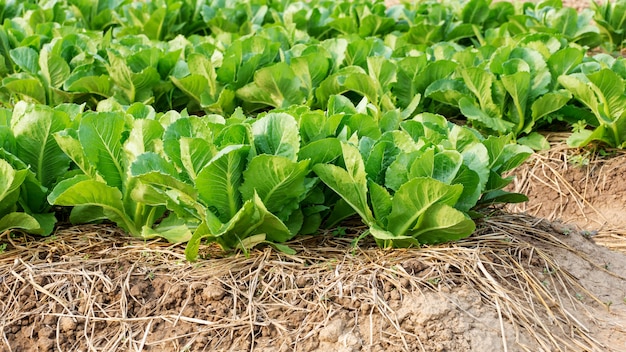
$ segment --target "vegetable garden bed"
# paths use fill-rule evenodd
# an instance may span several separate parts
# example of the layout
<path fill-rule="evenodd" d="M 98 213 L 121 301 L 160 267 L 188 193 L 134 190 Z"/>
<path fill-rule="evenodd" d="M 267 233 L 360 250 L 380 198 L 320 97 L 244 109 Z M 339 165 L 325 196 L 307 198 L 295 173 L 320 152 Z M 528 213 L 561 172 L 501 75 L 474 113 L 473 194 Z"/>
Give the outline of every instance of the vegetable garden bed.
<path fill-rule="evenodd" d="M 425 1 L 394 6 L 397 2 L 174 0 L 135 1 L 33 0 L 0 4 L 0 208 L 0 351 L 252 350 L 353 351 L 423 350 L 586 351 L 626 350 L 626 272 L 623 174 L 626 140 L 626 59 L 620 54 L 626 45 L 626 3 L 563 6 L 559 0 L 534 3 Z M 545 130 L 569 131 L 556 143 L 552 137 Z"/>

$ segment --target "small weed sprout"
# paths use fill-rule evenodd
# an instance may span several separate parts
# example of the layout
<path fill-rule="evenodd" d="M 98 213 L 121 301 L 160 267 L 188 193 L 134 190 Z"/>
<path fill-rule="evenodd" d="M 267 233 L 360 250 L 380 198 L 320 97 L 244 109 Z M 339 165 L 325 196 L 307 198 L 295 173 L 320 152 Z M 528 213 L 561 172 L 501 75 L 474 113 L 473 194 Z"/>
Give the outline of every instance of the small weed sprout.
<path fill-rule="evenodd" d="M 332 231 L 332 235 L 335 237 L 337 237 L 341 238 L 346 236 L 347 235 L 345 227 L 339 226 Z"/>
<path fill-rule="evenodd" d="M 586 239 L 590 239 L 598 234 L 598 231 L 596 230 L 584 230 L 580 232 L 582 236 Z"/>
<path fill-rule="evenodd" d="M 428 283 L 433 286 L 438 286 L 441 281 L 441 278 L 437 277 L 436 278 L 432 278 L 427 280 Z"/>
<path fill-rule="evenodd" d="M 580 301 L 584 301 L 584 297 L 585 298 L 583 294 L 579 293 L 576 293 L 575 295 L 576 299 L 578 299 Z"/>
<path fill-rule="evenodd" d="M 589 165 L 590 161 L 588 151 L 587 153 L 569 156 L 568 158 L 568 162 L 574 166 L 577 167 L 584 167 Z"/>

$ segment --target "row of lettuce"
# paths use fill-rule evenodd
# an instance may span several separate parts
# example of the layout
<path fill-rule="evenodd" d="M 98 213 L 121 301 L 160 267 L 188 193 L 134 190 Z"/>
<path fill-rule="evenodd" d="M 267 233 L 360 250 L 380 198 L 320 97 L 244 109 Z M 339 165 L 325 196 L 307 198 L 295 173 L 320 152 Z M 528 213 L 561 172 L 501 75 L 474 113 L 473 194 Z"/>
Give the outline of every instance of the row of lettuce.
<path fill-rule="evenodd" d="M 380 1 L 331 2 L 251 1 L 121 1 L 61 0 L 37 3 L 7 2 L 4 9 L 4 22 L 0 29 L 0 100 L 8 107 L 21 100 L 42 104 L 85 103 L 93 110 L 98 102 L 112 97 L 123 104 L 143 103 L 152 105 L 157 111 L 184 110 L 229 116 L 240 105 L 246 115 L 301 104 L 324 110 L 331 95 L 343 94 L 357 104 L 363 96 L 382 111 L 407 108 L 416 95 L 423 97 L 414 111 L 441 114 L 450 119 L 463 119 L 483 133 L 497 135 L 511 134 L 534 149 L 546 148 L 548 142 L 535 131 L 565 125 L 575 131 L 569 145 L 580 146 L 596 141 L 620 148 L 625 142 L 624 84 L 626 65 L 623 58 L 606 54 L 586 55 L 588 49 L 608 40 L 608 32 L 592 24 L 593 11 L 579 13 L 557 1 L 519 4 L 481 0 L 432 2 L 425 1 L 388 8 Z M 615 19 L 626 1 L 610 4 Z"/>
<path fill-rule="evenodd" d="M 554 1 L 535 3 L 424 1 L 389 7 L 378 1 L 200 1 L 52 0 L 48 1 L 6 1 L 0 5 L 0 78 L 0 125 L 0 232 L 14 228 L 41 235 L 50 235 L 58 221 L 77 223 L 112 221 L 132 235 L 146 239 L 161 237 L 173 242 L 187 242 L 187 257 L 195 260 L 201 242 L 217 242 L 224 250 L 249 248 L 263 242 L 289 252 L 283 243 L 299 234 L 312 234 L 357 214 L 367 226 L 369 233 L 381 247 L 401 247 L 455 240 L 472 234 L 477 209 L 494 203 L 523 201 L 526 197 L 502 191 L 512 178 L 502 176 L 522 163 L 535 150 L 548 146 L 538 131 L 562 123 L 575 130 L 568 142 L 575 147 L 595 142 L 622 148 L 626 140 L 625 59 L 607 54 L 586 55 L 589 48 L 601 45 L 617 49 L 625 42 L 597 17 L 601 8 L 608 11 L 604 18 L 618 18 L 626 1 L 610 3 L 579 13 Z M 464 127 L 449 121 L 462 120 Z M 614 29 L 623 24 L 610 22 Z"/>
<path fill-rule="evenodd" d="M 361 37 L 383 37 L 396 32 L 409 33 L 412 40 L 425 44 L 446 41 L 480 42 L 481 38 L 501 30 L 513 35 L 534 32 L 555 34 L 591 47 L 602 45 L 618 50 L 624 46 L 626 25 L 623 20 L 626 4 L 623 0 L 598 2 L 590 1 L 590 8 L 579 12 L 575 8 L 563 7 L 562 0 L 551 0 L 535 2 L 493 2 L 489 0 L 449 0 L 393 1 L 394 7 L 381 0 L 340 2 L 329 0 L 296 1 L 292 0 L 151 0 L 145 1 L 123 0 L 4 0 L 0 6 L 0 21 L 9 21 L 4 30 L 10 33 L 17 32 L 30 44 L 38 44 L 37 35 L 52 38 L 55 30 L 71 28 L 99 32 L 113 31 L 115 36 L 144 35 L 154 41 L 168 41 L 180 35 L 187 37 L 194 35 L 219 37 L 220 41 L 230 41 L 238 37 L 254 34 L 262 27 L 282 27 L 298 34 L 299 38 L 308 37 L 320 40 L 346 35 L 357 35 Z"/>
<path fill-rule="evenodd" d="M 224 249 L 246 249 L 260 243 L 269 243 L 283 250 L 290 250 L 281 244 L 298 234 L 314 234 L 321 226 L 328 227 L 357 213 L 369 228 L 368 232 L 382 247 L 400 247 L 453 240 L 468 236 L 476 228 L 471 216 L 475 207 L 501 202 L 523 201 L 526 197 L 501 190 L 512 180 L 502 175 L 524 161 L 533 152 L 530 148 L 511 142 L 511 136 L 484 138 L 475 130 L 450 123 L 442 116 L 429 113 L 413 114 L 412 108 L 382 111 L 365 99 L 356 106 L 345 96 L 331 96 L 326 110 L 313 110 L 304 105 L 263 113 L 254 118 L 244 116 L 240 109 L 227 119 L 220 115 L 192 116 L 174 111 L 159 114 L 151 107 L 140 103 L 124 106 L 111 99 L 100 102 L 96 111 L 84 111 L 84 105 L 63 104 L 56 107 L 20 102 L 11 110 L 3 110 L 0 119 L 0 232 L 12 228 L 46 235 L 52 232 L 60 206 L 70 206 L 69 220 L 75 224 L 110 220 L 132 235 L 146 239 L 161 237 L 173 242 L 187 242 L 188 259 L 195 259 L 201 241 L 216 242 Z"/>

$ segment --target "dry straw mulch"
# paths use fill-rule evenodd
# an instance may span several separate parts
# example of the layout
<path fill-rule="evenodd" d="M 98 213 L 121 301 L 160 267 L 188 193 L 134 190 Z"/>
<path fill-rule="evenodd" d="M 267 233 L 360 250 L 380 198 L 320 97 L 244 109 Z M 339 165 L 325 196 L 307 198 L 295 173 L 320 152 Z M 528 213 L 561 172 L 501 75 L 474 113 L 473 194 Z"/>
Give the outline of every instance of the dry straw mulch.
<path fill-rule="evenodd" d="M 156 242 L 142 243 L 105 226 L 79 227 L 58 232 L 53 239 L 41 240 L 3 234 L 2 241 L 10 244 L 0 258 L 0 336 L 5 351 L 68 350 L 115 351 L 165 350 L 345 350 L 412 350 L 419 351 L 480 349 L 546 351 L 610 350 L 607 340 L 596 334 L 597 317 L 607 313 L 606 304 L 554 259 L 557 252 L 574 259 L 626 288 L 626 279 L 607 270 L 555 235 L 551 223 L 523 215 L 494 215 L 482 220 L 477 234 L 456 244 L 405 250 L 380 250 L 365 242 L 355 248 L 349 244 L 362 229 L 350 228 L 346 238 L 323 236 L 306 238 L 290 244 L 299 254 L 286 255 L 267 248 L 225 257 L 212 247 L 204 248 L 205 259 L 193 264 L 184 260 L 183 247 Z"/>
<path fill-rule="evenodd" d="M 565 143 L 568 133 L 548 135 L 552 145 L 550 150 L 537 153 L 526 163 L 514 171 L 516 179 L 511 190 L 530 196 L 528 202 L 510 206 L 506 208 L 513 212 L 523 212 L 555 221 L 559 221 L 583 230 L 598 243 L 615 250 L 626 251 L 626 219 L 625 215 L 626 195 L 626 151 L 614 149 L 570 148 Z"/>

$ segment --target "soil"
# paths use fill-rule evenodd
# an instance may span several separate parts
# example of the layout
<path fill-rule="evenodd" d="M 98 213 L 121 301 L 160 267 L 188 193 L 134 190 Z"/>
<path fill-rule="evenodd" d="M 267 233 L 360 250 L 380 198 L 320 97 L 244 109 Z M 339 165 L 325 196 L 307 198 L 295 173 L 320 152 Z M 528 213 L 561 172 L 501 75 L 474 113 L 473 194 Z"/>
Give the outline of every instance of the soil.
<path fill-rule="evenodd" d="M 586 233 L 599 243 L 611 246 L 615 249 L 626 251 L 626 181 L 626 152 L 618 150 L 604 151 L 605 157 L 590 150 L 567 149 L 562 141 L 558 141 L 552 149 L 535 155 L 521 168 L 515 171 L 518 176 L 511 190 L 526 194 L 530 198 L 528 202 L 508 207 L 511 212 L 522 212 L 574 226 Z"/>
<path fill-rule="evenodd" d="M 298 255 L 285 255 L 270 248 L 224 257 L 211 247 L 203 249 L 205 259 L 193 264 L 185 261 L 182 247 L 155 242 L 145 243 L 128 238 L 105 226 L 70 228 L 45 241 L 21 237 L 5 237 L 8 248 L 0 257 L 0 351 L 13 351 L 323 351 L 626 351 L 626 256 L 595 244 L 576 231 L 563 233 L 561 225 L 523 215 L 500 214 L 482 220 L 475 235 L 458 243 L 419 249 L 383 251 L 366 242 L 356 249 L 349 242 L 359 234 L 359 227 L 350 227 L 346 238 L 338 239 L 322 235 L 291 243 Z"/>

